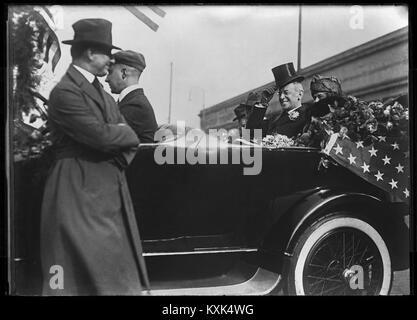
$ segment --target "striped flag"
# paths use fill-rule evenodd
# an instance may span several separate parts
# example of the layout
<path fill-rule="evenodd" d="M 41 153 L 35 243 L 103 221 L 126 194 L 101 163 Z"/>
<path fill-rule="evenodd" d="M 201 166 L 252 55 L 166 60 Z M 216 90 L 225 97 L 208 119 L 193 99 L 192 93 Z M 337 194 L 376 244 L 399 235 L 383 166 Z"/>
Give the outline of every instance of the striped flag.
<path fill-rule="evenodd" d="M 133 6 L 125 6 L 125 8 L 129 11 L 137 18 L 141 21 L 151 29 L 156 32 L 160 26 L 157 24 L 140 10 L 137 7 Z M 163 18 L 166 14 L 165 11 L 160 8 L 156 6 L 148 6 L 149 9 L 158 16 Z"/>
<path fill-rule="evenodd" d="M 55 32 L 57 29 L 56 25 L 54 21 L 54 16 L 46 6 L 35 6 L 34 10 L 40 20 L 45 24 L 46 30 L 42 40 L 44 51 L 44 61 L 47 63 L 51 63 L 52 67 L 52 71 L 54 72 L 56 66 L 61 57 L 61 51 L 59 41 L 57 36 Z"/>

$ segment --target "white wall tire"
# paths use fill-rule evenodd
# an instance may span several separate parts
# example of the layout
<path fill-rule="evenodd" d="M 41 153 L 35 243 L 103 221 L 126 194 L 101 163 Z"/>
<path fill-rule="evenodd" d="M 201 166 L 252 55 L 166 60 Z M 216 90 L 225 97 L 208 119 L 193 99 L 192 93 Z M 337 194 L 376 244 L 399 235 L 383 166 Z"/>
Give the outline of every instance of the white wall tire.
<path fill-rule="evenodd" d="M 387 247 L 383 239 L 376 229 L 362 219 L 343 214 L 338 214 L 325 217 L 306 229 L 300 237 L 294 248 L 292 257 L 289 265 L 288 274 L 287 290 L 290 295 L 301 295 L 310 294 L 305 292 L 305 269 L 307 260 L 316 244 L 327 235 L 332 232 L 343 229 L 350 230 L 354 232 L 361 232 L 367 236 L 373 243 L 379 253 L 380 257 L 382 270 L 380 273 L 380 289 L 377 295 L 388 295 L 390 291 L 392 279 L 392 272 L 390 255 Z"/>

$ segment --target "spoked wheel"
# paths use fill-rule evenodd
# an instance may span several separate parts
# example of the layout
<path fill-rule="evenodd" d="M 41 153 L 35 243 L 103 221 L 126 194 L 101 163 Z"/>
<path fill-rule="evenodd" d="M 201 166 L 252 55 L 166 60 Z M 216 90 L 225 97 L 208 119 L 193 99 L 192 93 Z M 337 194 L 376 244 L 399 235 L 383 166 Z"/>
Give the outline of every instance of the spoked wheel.
<path fill-rule="evenodd" d="M 380 235 L 373 227 L 363 220 L 349 216 L 338 214 L 324 218 L 305 230 L 295 246 L 290 263 L 287 287 L 289 294 L 300 295 L 387 295 L 390 291 L 392 276 L 390 256 L 386 244 Z"/>

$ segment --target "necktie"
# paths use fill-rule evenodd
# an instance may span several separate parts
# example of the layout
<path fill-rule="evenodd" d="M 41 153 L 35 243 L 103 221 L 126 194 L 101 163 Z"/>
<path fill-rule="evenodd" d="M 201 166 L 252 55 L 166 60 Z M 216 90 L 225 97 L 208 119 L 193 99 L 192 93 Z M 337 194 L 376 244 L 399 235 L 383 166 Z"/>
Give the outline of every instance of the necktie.
<path fill-rule="evenodd" d="M 95 77 L 93 83 L 92 81 L 92 85 L 96 88 L 100 95 L 101 97 L 101 85 L 97 77 Z"/>

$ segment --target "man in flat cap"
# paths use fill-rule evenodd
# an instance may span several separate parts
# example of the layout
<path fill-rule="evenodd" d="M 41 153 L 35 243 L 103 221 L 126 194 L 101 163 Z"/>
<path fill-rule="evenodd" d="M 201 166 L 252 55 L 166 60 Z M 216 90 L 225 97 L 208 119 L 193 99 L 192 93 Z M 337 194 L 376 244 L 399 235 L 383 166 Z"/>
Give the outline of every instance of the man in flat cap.
<path fill-rule="evenodd" d="M 115 61 L 111 67 L 106 80 L 109 84 L 112 93 L 119 94 L 118 103 L 120 111 L 123 115 L 128 123 L 136 133 L 141 143 L 150 143 L 154 142 L 154 135 L 157 129 L 157 124 L 153 108 L 144 93 L 144 91 L 139 85 L 139 79 L 146 66 L 144 56 L 140 53 L 129 50 L 117 52 L 113 57 Z"/>
<path fill-rule="evenodd" d="M 292 138 L 303 132 L 304 127 L 309 124 L 311 118 L 309 106 L 302 104 L 302 99 L 304 91 L 302 84 L 304 77 L 296 73 L 292 62 L 277 66 L 272 69 L 276 85 L 276 89 L 278 89 L 279 101 L 283 109 L 281 113 L 268 119 L 263 119 L 267 110 L 268 105 L 259 101 L 255 106 L 248 120 L 246 128 L 250 129 L 262 129 L 263 136 L 277 134 L 285 135 Z"/>
<path fill-rule="evenodd" d="M 66 73 L 50 94 L 48 114 L 55 160 L 49 172 L 44 192 L 41 219 L 41 251 L 44 295 L 136 295 L 142 292 L 141 277 L 145 286 L 149 286 L 146 270 L 143 259 L 139 233 L 125 176 L 124 169 L 132 159 L 139 140 L 135 133 L 125 122 L 117 107 L 113 98 L 103 90 L 97 77 L 106 76 L 111 62 L 111 49 L 120 49 L 112 45 L 111 23 L 103 19 L 84 19 L 73 24 L 74 39 L 62 42 L 71 45 L 72 62 Z"/>

